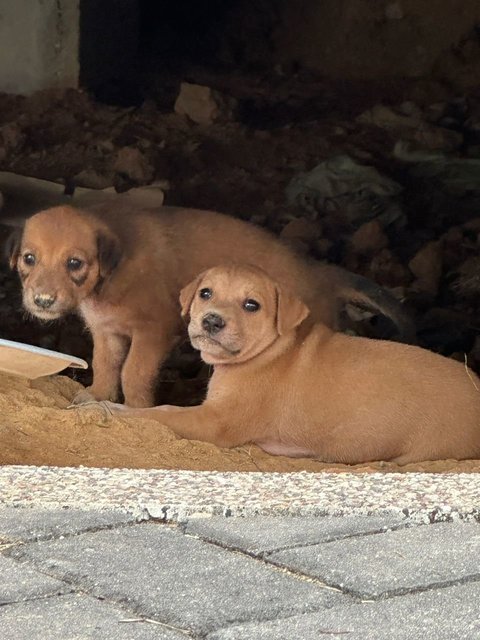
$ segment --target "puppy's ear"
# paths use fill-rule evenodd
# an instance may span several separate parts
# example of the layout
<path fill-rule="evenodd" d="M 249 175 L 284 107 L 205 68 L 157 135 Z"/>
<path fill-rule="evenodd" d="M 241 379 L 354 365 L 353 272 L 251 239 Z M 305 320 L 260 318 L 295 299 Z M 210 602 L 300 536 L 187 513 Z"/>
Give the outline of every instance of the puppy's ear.
<path fill-rule="evenodd" d="M 289 292 L 277 286 L 276 288 L 277 296 L 277 330 L 279 335 L 283 335 L 292 330 L 303 322 L 310 312 L 307 306 L 300 299 Z"/>
<path fill-rule="evenodd" d="M 16 228 L 8 237 L 4 246 L 4 255 L 9 264 L 9 265 L 12 270 L 16 268 L 17 263 L 20 251 L 21 242 L 23 233 L 23 228 Z"/>
<path fill-rule="evenodd" d="M 122 250 L 118 237 L 107 231 L 100 231 L 97 235 L 97 253 L 99 266 L 99 270 L 101 278 L 105 278 L 112 273 L 119 263 L 122 256 Z"/>
<path fill-rule="evenodd" d="M 200 284 L 203 279 L 204 273 L 200 273 L 194 280 L 188 284 L 181 290 L 179 298 L 181 309 L 181 315 L 183 319 L 186 319 L 189 315 L 192 302 Z"/>

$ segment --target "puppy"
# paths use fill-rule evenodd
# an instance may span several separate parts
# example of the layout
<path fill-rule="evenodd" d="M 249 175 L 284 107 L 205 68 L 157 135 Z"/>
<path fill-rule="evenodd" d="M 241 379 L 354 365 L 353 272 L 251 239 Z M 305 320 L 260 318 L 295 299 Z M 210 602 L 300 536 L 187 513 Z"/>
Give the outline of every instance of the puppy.
<path fill-rule="evenodd" d="M 156 420 L 170 427 L 181 437 L 211 442 L 222 447 L 235 447 L 251 441 L 272 454 L 318 458 L 323 461 L 352 464 L 380 460 L 390 460 L 402 464 L 426 460 L 452 458 L 461 459 L 478 457 L 480 453 L 480 380 L 462 364 L 417 347 L 344 335 L 333 331 L 324 324 L 305 323 L 309 313 L 304 302 L 256 268 L 232 267 L 210 269 L 184 289 L 180 297 L 184 316 L 190 314 L 188 332 L 193 346 L 200 351 L 204 361 L 215 366 L 206 400 L 202 406 L 186 408 L 164 406 L 138 410 L 108 403 L 113 412 L 131 418 L 142 417 Z"/>
<path fill-rule="evenodd" d="M 201 271 L 229 260 L 253 263 L 296 292 L 311 309 L 312 317 L 330 326 L 336 326 L 340 298 L 350 298 L 380 309 L 409 331 L 410 326 L 399 304 L 382 289 L 364 278 L 318 263 L 307 264 L 270 234 L 246 222 L 212 212 L 164 207 L 158 210 L 131 210 L 131 203 L 123 204 L 119 197 L 114 211 L 108 201 L 84 212 L 65 205 L 49 209 L 32 216 L 18 236 L 11 238 L 8 249 L 12 268 L 17 268 L 23 285 L 23 305 L 31 314 L 43 320 L 53 320 L 74 311 L 80 313 L 91 331 L 94 343 L 92 386 L 77 397 L 78 402 L 94 399 L 117 400 L 122 390 L 126 404 L 136 407 L 147 407 L 153 404 L 155 380 L 160 365 L 183 331 L 178 302 L 179 291 Z"/>

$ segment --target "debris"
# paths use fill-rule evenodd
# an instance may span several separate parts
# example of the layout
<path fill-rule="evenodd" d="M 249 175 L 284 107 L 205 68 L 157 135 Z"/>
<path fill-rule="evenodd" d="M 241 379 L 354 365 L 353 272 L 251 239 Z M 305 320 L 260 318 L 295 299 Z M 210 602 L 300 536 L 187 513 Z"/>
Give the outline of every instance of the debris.
<path fill-rule="evenodd" d="M 474 344 L 475 336 L 476 331 L 470 317 L 466 314 L 447 308 L 433 307 L 426 312 L 419 320 L 417 334 L 422 346 L 442 353 L 445 355 L 450 355 L 456 352 L 468 353 Z"/>
<path fill-rule="evenodd" d="M 26 140 L 26 136 L 21 129 L 16 123 L 7 123 L 0 127 L 0 162 L 5 162 L 9 155 L 21 150 Z"/>
<path fill-rule="evenodd" d="M 320 214 L 335 212 L 345 217 L 347 221 L 357 227 L 366 221 L 376 218 L 385 227 L 403 218 L 403 214 L 396 199 L 403 189 L 397 182 L 380 174 L 374 167 L 359 164 L 348 155 L 339 155 L 326 160 L 307 173 L 300 173 L 291 180 L 286 189 L 288 204 L 298 206 L 312 215 L 314 219 Z"/>
<path fill-rule="evenodd" d="M 154 175 L 154 169 L 141 151 L 134 147 L 123 147 L 118 151 L 116 160 L 114 164 L 114 170 L 120 174 L 139 184 L 145 184 L 151 181 Z"/>
<path fill-rule="evenodd" d="M 388 246 L 388 239 L 384 232 L 382 227 L 378 220 L 372 220 L 361 225 L 352 235 L 350 243 L 353 250 L 356 254 L 367 255 L 376 252 Z"/>
<path fill-rule="evenodd" d="M 316 240 L 320 238 L 322 234 L 322 229 L 320 223 L 314 223 L 303 216 L 292 220 L 285 226 L 281 232 L 280 237 L 302 251 L 306 251 L 315 245 Z"/>
<path fill-rule="evenodd" d="M 109 176 L 98 172 L 93 169 L 84 169 L 74 177 L 74 182 L 77 186 L 95 189 L 105 189 L 113 185 L 113 175 Z"/>
<path fill-rule="evenodd" d="M 218 92 L 206 86 L 183 82 L 180 88 L 180 92 L 175 103 L 174 109 L 177 114 L 184 115 L 197 124 L 209 125 L 219 120 L 228 120 L 232 118 L 232 113 L 237 102 L 231 98 L 227 98 Z"/>
<path fill-rule="evenodd" d="M 442 246 L 440 242 L 436 241 L 432 241 L 424 245 L 410 261 L 408 266 L 416 278 L 414 286 L 417 290 L 426 292 L 434 296 L 437 296 L 442 270 Z"/>
<path fill-rule="evenodd" d="M 430 124 L 423 117 L 420 112 L 412 112 L 410 116 L 399 112 L 379 103 L 356 118 L 358 122 L 376 126 L 391 132 L 402 140 L 414 143 L 418 146 L 427 150 L 453 151 L 459 148 L 463 141 L 463 135 L 459 132 Z"/>
<path fill-rule="evenodd" d="M 395 158 L 411 165 L 409 171 L 410 177 L 434 180 L 448 193 L 455 196 L 461 196 L 475 193 L 480 194 L 480 159 L 449 157 L 443 154 L 431 154 L 410 150 L 407 144 L 400 142 L 395 145 L 393 153 Z"/>
<path fill-rule="evenodd" d="M 388 249 L 384 248 L 373 256 L 370 263 L 368 275 L 381 285 L 391 287 L 397 287 L 410 283 L 411 276 L 408 270 L 392 252 Z"/>

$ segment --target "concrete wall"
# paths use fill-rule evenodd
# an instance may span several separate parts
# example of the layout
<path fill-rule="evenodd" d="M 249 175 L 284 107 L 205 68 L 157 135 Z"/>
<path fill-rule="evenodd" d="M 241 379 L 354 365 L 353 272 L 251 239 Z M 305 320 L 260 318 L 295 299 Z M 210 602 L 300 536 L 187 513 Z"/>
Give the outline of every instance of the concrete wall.
<path fill-rule="evenodd" d="M 281 4 L 279 22 L 273 37 L 274 58 L 279 62 L 289 63 L 293 60 L 329 76 L 356 78 L 376 78 L 396 76 L 418 77 L 430 74 L 436 67 L 443 56 L 450 51 L 454 54 L 457 46 L 480 22 L 480 0 L 287 0 Z"/>
<path fill-rule="evenodd" d="M 77 87 L 79 75 L 78 51 L 79 47 L 79 0 L 0 0 L 0 91 L 27 95 L 41 89 L 57 87 Z"/>

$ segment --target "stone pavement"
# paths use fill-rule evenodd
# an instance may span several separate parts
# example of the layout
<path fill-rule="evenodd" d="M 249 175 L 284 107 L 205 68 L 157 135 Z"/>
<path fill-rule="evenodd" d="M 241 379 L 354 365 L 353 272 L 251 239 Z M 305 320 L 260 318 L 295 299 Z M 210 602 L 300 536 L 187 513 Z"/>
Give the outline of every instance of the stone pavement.
<path fill-rule="evenodd" d="M 460 520 L 425 525 L 402 514 L 298 517 L 280 516 L 187 518 L 174 524 L 112 508 L 98 511 L 69 508 L 4 507 L 0 508 L 0 639 L 5 640 L 128 640 L 133 639 L 280 640 L 306 640 L 324 638 L 358 640 L 476 640 L 480 639 L 480 523 Z"/>

